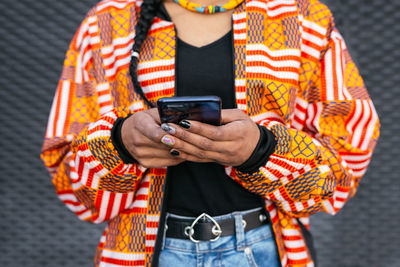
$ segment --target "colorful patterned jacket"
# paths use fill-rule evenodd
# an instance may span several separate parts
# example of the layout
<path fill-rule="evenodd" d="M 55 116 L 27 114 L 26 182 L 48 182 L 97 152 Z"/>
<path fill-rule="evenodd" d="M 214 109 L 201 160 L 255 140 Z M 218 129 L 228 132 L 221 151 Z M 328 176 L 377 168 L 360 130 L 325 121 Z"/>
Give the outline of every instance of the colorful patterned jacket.
<path fill-rule="evenodd" d="M 233 11 L 236 105 L 256 122 L 269 128 L 277 137 L 277 148 L 267 163 L 251 176 L 226 165 L 226 173 L 245 188 L 263 197 L 271 218 L 282 266 L 314 266 L 296 218 L 308 225 L 308 215 L 322 211 L 334 215 L 354 193 L 370 161 L 379 133 L 379 122 L 376 112 L 343 39 L 335 27 L 331 13 L 326 6 L 315 0 L 247 0 Z M 52 106 L 41 157 L 49 170 L 59 198 L 81 219 L 96 223 L 109 222 L 100 241 L 95 259 L 96 266 L 150 266 L 157 237 L 167 169 L 147 169 L 138 164 L 123 164 L 110 139 L 110 131 L 116 118 L 148 108 L 134 91 L 128 69 L 135 26 L 140 6 L 133 0 L 105 0 L 89 11 L 74 37 L 67 53 L 61 77 Z M 138 70 L 139 80 L 149 100 L 155 102 L 159 97 L 174 96 L 176 32 L 173 23 L 155 18 L 148 36 L 141 49 Z"/>

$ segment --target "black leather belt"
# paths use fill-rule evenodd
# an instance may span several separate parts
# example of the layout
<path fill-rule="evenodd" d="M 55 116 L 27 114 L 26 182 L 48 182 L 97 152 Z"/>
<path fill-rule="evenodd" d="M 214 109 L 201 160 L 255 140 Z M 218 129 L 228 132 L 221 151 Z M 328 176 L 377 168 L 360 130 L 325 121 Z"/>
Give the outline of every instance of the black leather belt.
<path fill-rule="evenodd" d="M 225 220 L 215 220 L 207 214 L 204 213 L 193 220 L 182 219 L 173 217 L 168 217 L 167 224 L 166 237 L 185 239 L 189 239 L 194 242 L 205 241 L 215 241 L 220 237 L 227 236 L 235 234 L 235 220 L 233 217 Z M 243 219 L 244 231 L 246 232 L 269 223 L 268 217 L 265 213 L 263 209 L 260 209 L 243 215 Z"/>

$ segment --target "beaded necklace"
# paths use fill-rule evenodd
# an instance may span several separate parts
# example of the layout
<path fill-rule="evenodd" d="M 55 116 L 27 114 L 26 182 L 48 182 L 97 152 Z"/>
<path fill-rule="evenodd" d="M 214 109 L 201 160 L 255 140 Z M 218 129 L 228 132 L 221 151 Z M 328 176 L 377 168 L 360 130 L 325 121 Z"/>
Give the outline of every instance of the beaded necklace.
<path fill-rule="evenodd" d="M 190 2 L 187 0 L 174 0 L 175 2 L 184 8 L 191 11 L 199 13 L 212 14 L 220 12 L 222 12 L 233 9 L 243 2 L 245 0 L 230 0 L 226 3 L 222 5 L 208 5 L 210 6 L 202 5 Z"/>

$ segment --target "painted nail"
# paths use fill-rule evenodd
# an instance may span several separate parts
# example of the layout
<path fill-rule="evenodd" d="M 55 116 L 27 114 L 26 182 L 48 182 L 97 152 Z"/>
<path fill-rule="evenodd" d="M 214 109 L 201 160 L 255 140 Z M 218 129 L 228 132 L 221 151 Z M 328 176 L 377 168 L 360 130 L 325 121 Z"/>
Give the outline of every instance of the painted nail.
<path fill-rule="evenodd" d="M 161 127 L 162 129 L 170 134 L 173 134 L 171 135 L 175 134 L 175 128 L 166 123 L 162 123 L 164 124 L 161 124 Z"/>
<path fill-rule="evenodd" d="M 190 122 L 186 121 L 187 120 L 183 120 L 178 123 L 178 124 L 182 127 L 186 129 L 189 129 L 191 126 Z"/>
<path fill-rule="evenodd" d="M 172 149 L 170 152 L 170 153 L 172 156 L 176 156 L 176 157 L 180 155 L 180 152 L 176 150 Z"/>
<path fill-rule="evenodd" d="M 167 136 L 163 136 L 161 140 L 162 143 L 167 145 L 169 146 L 173 146 L 175 144 L 175 140 L 171 137 Z"/>

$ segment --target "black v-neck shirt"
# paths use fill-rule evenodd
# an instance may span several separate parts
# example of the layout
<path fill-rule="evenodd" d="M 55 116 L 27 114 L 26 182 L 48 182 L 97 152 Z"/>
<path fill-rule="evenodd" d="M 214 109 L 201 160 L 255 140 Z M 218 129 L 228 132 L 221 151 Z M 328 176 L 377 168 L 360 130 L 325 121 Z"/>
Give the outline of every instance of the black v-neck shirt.
<path fill-rule="evenodd" d="M 204 212 L 213 216 L 260 207 L 262 202 L 257 195 L 249 192 L 228 176 L 225 172 L 224 166 L 216 163 L 197 163 L 188 161 L 175 166 L 169 167 L 168 177 L 167 212 L 180 215 L 196 217 Z M 177 38 L 176 45 L 177 56 L 176 61 L 176 86 L 175 90 L 177 96 L 189 96 L 216 95 L 221 98 L 223 109 L 235 108 L 234 66 L 233 47 L 233 31 L 231 30 L 221 38 L 207 45 L 200 47 L 192 46 Z"/>
<path fill-rule="evenodd" d="M 233 32 L 231 30 L 219 39 L 211 43 L 201 47 L 196 47 L 186 43 L 177 37 L 176 78 L 176 83 L 175 94 L 178 96 L 189 96 L 216 95 L 220 97 L 222 101 L 222 109 L 235 108 L 234 87 L 234 83 L 232 51 Z"/>

